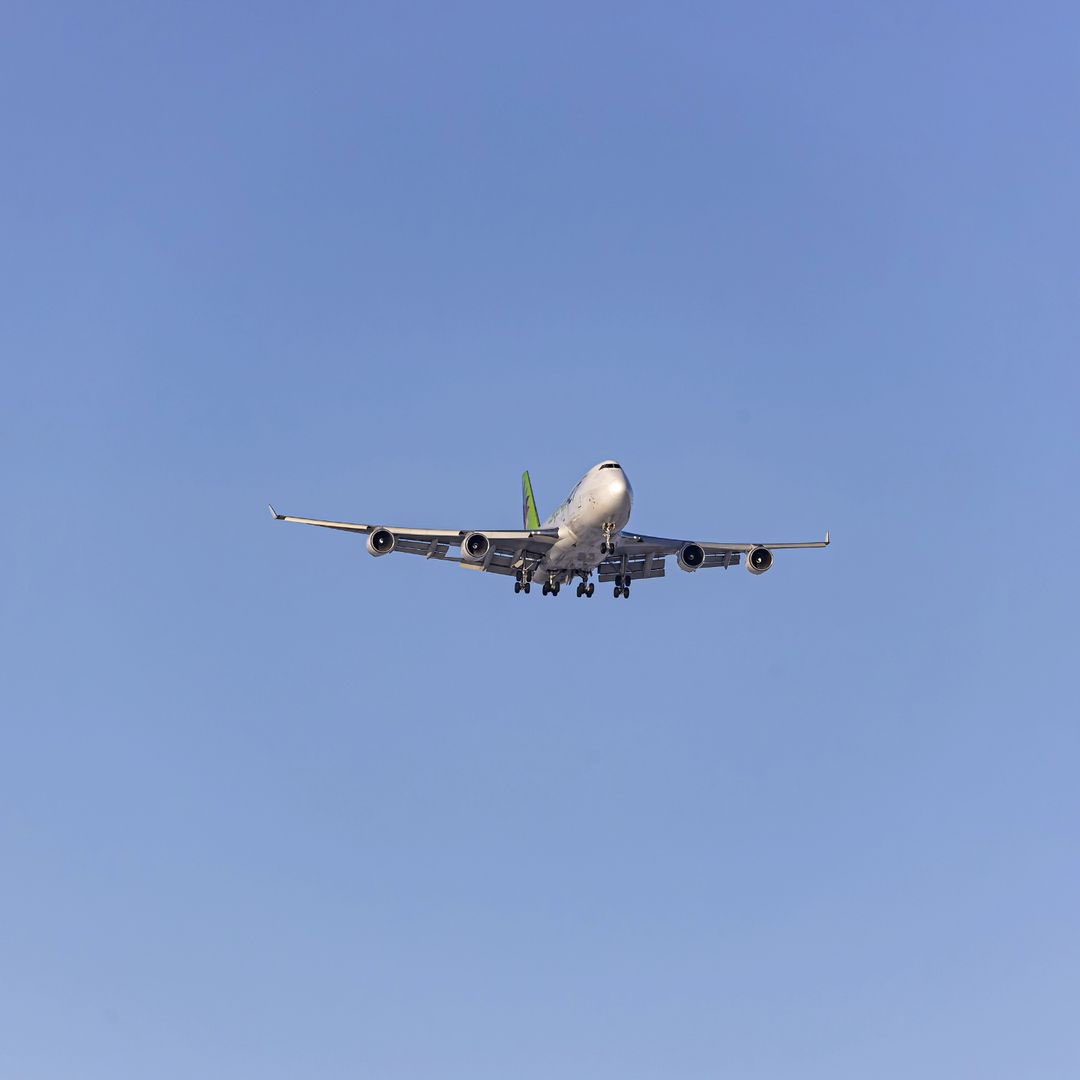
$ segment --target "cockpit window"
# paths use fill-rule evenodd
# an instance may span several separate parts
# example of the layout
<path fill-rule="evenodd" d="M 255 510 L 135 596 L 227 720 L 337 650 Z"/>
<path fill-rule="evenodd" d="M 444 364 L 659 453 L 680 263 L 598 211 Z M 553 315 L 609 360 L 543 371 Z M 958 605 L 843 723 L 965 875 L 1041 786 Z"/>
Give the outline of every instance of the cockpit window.
<path fill-rule="evenodd" d="M 600 469 L 616 468 L 620 468 L 619 464 L 614 462 L 611 462 L 600 465 Z"/>

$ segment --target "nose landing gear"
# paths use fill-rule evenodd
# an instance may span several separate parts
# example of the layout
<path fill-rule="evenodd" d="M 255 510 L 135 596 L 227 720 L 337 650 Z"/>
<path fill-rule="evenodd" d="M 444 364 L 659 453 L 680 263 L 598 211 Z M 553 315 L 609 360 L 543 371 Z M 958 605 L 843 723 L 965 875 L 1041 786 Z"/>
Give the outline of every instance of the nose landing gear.
<path fill-rule="evenodd" d="M 601 547 L 601 555 L 607 555 L 614 554 L 615 547 L 612 541 L 612 536 L 615 527 L 614 522 L 606 522 L 603 526 L 603 541 Z"/>

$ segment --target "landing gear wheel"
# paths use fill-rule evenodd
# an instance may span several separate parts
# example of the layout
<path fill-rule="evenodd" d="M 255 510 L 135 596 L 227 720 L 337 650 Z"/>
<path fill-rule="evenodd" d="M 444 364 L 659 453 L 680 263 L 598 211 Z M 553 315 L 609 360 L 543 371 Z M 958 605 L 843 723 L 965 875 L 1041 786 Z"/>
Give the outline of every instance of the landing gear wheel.
<path fill-rule="evenodd" d="M 594 595 L 595 589 L 595 583 L 590 583 L 585 587 L 584 594 L 586 597 L 590 598 Z"/>
<path fill-rule="evenodd" d="M 629 586 L 624 586 L 622 592 L 623 598 L 629 598 L 630 592 Z"/>
<path fill-rule="evenodd" d="M 560 587 L 562 587 L 558 584 L 556 584 L 551 587 L 551 594 L 555 596 L 559 596 Z"/>
<path fill-rule="evenodd" d="M 616 585 L 613 592 L 613 596 L 618 599 L 622 594 L 622 585 Z"/>
<path fill-rule="evenodd" d="M 531 590 L 531 582 L 527 580 L 523 587 L 523 591 L 527 594 L 529 594 Z"/>
<path fill-rule="evenodd" d="M 551 588 L 549 584 L 545 583 L 542 588 L 542 593 L 545 597 L 551 592 Z"/>
<path fill-rule="evenodd" d="M 579 583 L 576 590 L 576 594 L 579 599 L 584 595 L 586 591 L 586 587 L 583 583 Z"/>
<path fill-rule="evenodd" d="M 515 594 L 520 593 L 523 587 L 521 581 L 516 581 L 514 586 L 514 590 Z"/>

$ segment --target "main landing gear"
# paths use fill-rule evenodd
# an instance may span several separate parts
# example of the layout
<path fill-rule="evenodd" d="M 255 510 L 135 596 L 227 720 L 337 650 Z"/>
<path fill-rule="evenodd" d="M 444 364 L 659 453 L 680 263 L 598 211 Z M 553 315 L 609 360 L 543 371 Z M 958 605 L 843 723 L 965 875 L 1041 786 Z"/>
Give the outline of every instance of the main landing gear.
<path fill-rule="evenodd" d="M 621 595 L 624 598 L 629 598 L 630 592 L 630 583 L 631 579 L 630 575 L 616 575 L 615 580 L 616 584 L 614 589 L 613 596 L 618 599 Z"/>
<path fill-rule="evenodd" d="M 577 572 L 572 573 L 559 571 L 551 573 L 543 585 L 541 591 L 544 596 L 559 596 L 562 584 L 572 582 L 574 576 L 578 576 Z M 530 592 L 532 577 L 532 572 L 524 573 L 520 569 L 515 573 L 516 578 L 514 588 L 515 593 Z M 583 597 L 590 598 L 595 594 L 595 584 L 587 581 L 584 572 L 581 572 L 582 580 L 577 586 L 576 594 L 579 598 Z M 569 578 L 569 582 L 560 579 L 564 577 Z"/>

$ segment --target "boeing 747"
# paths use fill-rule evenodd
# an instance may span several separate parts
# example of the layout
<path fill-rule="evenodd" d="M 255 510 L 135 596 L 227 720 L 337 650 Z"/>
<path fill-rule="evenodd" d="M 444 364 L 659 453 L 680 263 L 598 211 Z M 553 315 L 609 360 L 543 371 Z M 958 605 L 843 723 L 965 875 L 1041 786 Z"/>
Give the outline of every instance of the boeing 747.
<path fill-rule="evenodd" d="M 369 554 L 379 557 L 399 552 L 460 564 L 463 568 L 514 577 L 514 593 L 530 593 L 534 579 L 542 584 L 542 594 L 558 596 L 562 587 L 577 581 L 577 597 L 594 596 L 593 573 L 601 583 L 614 582 L 614 597 L 629 598 L 631 582 L 665 576 L 665 558 L 674 557 L 683 571 L 737 566 L 744 557 L 747 571 L 758 576 L 772 568 L 774 551 L 829 546 L 829 532 L 822 541 L 771 544 L 693 541 L 650 536 L 627 531 L 634 492 L 619 462 L 608 460 L 590 469 L 556 510 L 541 525 L 528 471 L 522 477 L 523 529 L 509 531 L 441 530 L 339 522 L 281 515 L 270 505 L 274 519 L 366 535 Z"/>

